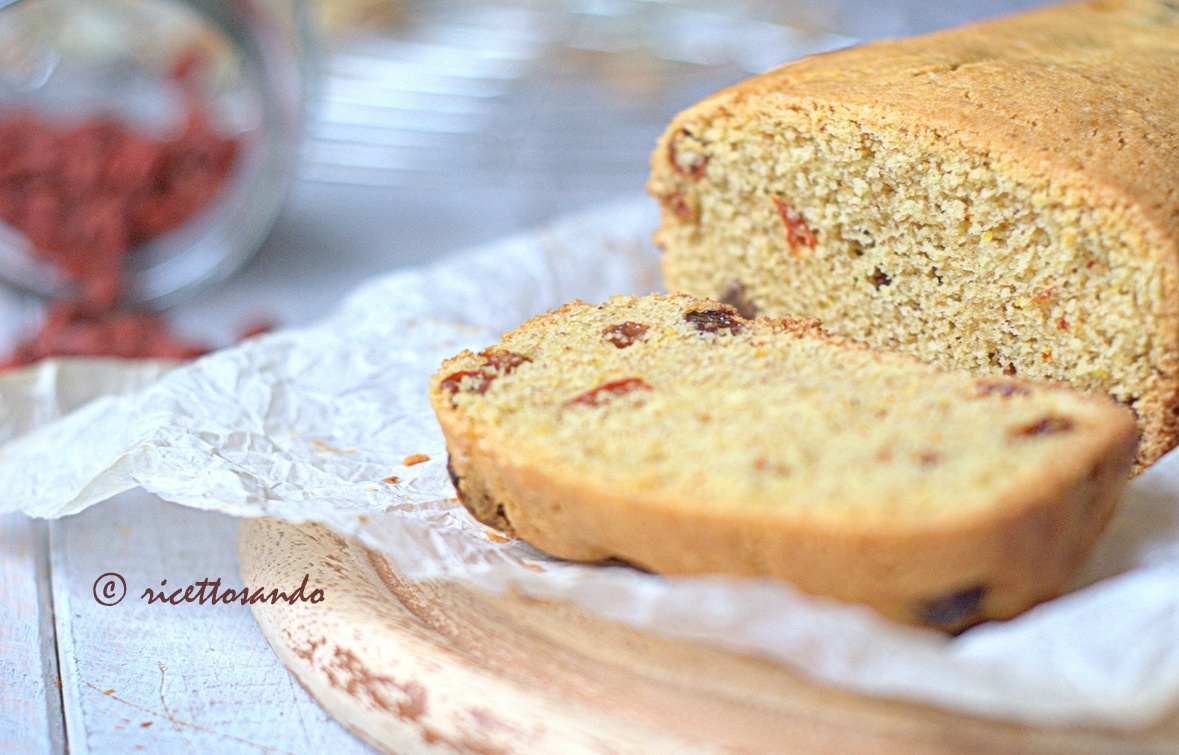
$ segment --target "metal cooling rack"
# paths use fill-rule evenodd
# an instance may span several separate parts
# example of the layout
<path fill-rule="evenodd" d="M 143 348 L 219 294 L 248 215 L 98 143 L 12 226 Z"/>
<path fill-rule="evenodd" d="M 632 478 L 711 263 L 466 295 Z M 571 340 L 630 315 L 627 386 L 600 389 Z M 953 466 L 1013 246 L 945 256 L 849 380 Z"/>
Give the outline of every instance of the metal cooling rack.
<path fill-rule="evenodd" d="M 756 13 L 764 4 L 666 2 L 647 0 L 571 0 L 564 2 L 421 2 L 398 28 L 352 34 L 332 40 L 326 60 L 320 106 L 309 126 L 303 177 L 313 181 L 373 186 L 436 187 L 473 182 L 490 185 L 518 182 L 573 188 L 641 185 L 653 140 L 675 112 L 719 87 L 786 60 L 847 45 L 850 38 L 784 25 Z"/>

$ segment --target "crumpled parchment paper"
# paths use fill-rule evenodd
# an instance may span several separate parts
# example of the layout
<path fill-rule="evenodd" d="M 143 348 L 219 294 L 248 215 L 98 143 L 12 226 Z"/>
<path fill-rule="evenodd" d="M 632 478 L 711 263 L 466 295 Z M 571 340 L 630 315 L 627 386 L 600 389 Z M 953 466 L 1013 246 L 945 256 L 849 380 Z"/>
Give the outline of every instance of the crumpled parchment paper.
<path fill-rule="evenodd" d="M 1132 483 L 1119 514 L 1071 593 L 1006 622 L 983 625 L 954 638 L 891 624 L 864 608 L 808 597 L 780 583 L 719 577 L 661 577 L 618 566 L 588 566 L 558 562 L 519 542 L 501 543 L 462 509 L 447 478 L 444 441 L 425 396 L 428 377 L 442 360 L 464 348 L 481 349 L 530 316 L 575 298 L 602 300 L 612 293 L 657 290 L 657 254 L 647 241 L 656 217 L 646 199 L 623 202 L 420 269 L 406 270 L 364 285 L 318 326 L 266 335 L 183 366 L 89 360 L 50 362 L 0 379 L 0 508 L 48 518 L 71 514 L 136 485 L 175 503 L 237 515 L 319 521 L 384 552 L 399 571 L 412 577 L 462 579 L 495 590 L 511 585 L 538 596 L 568 599 L 625 624 L 772 657 L 810 676 L 869 694 L 919 701 L 975 714 L 1043 724 L 1142 726 L 1170 712 L 1179 700 L 1179 458 L 1173 453 Z M 404 459 L 426 453 L 430 461 L 406 467 Z"/>

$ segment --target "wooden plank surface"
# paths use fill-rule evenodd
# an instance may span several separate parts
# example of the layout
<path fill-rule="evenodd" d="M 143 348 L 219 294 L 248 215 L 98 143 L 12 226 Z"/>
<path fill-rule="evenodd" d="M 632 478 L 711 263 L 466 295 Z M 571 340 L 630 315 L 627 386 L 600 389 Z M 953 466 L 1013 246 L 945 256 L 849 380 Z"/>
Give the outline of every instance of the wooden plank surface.
<path fill-rule="evenodd" d="M 49 598 L 46 523 L 15 514 L 0 516 L 0 752 L 25 753 L 55 753 L 64 751 L 64 734 L 54 641 L 52 608 Z"/>
<path fill-rule="evenodd" d="M 339 755 L 370 751 L 330 718 L 287 673 L 268 647 L 248 609 L 240 605 L 150 604 L 140 598 L 146 588 L 159 589 L 161 579 L 178 588 L 205 579 L 221 579 L 222 588 L 240 587 L 237 553 L 238 521 L 227 516 L 170 505 L 139 491 L 51 524 L 50 543 L 53 594 L 61 665 L 66 729 L 70 753 L 138 751 L 180 753 L 330 752 Z M 127 584 L 126 598 L 114 606 L 99 605 L 93 593 L 96 580 L 107 572 L 118 572 Z"/>
<path fill-rule="evenodd" d="M 1012 753 L 1179 753 L 1179 711 L 1153 727 L 1131 732 L 1079 727 L 1040 728 L 969 716 L 925 706 L 865 697 L 812 682 L 773 662 L 623 627 L 562 602 L 531 599 L 517 594 L 490 595 L 453 583 L 412 582 L 401 579 L 385 560 L 319 526 L 257 520 L 242 524 L 241 566 L 245 579 L 276 583 L 304 574 L 330 598 L 317 605 L 259 603 L 253 607 L 262 630 L 285 663 L 319 701 L 346 725 L 387 752 L 653 753 L 728 752 L 963 754 Z"/>

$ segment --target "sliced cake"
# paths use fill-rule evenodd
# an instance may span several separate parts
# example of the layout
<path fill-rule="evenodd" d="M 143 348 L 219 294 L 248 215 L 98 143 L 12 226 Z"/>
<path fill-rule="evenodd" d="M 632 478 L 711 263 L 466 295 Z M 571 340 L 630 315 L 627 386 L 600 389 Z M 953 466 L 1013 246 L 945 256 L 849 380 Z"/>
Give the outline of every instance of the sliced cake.
<path fill-rule="evenodd" d="M 1085 395 L 1066 388 L 944 370 L 911 356 L 877 351 L 861 343 L 828 335 L 814 319 L 744 319 L 735 308 L 683 295 L 614 298 L 603 304 L 572 303 L 524 324 L 482 353 L 465 352 L 445 362 L 431 382 L 431 399 L 447 439 L 452 477 L 463 503 L 478 519 L 561 558 L 590 561 L 616 557 L 655 572 L 767 575 L 788 581 L 808 592 L 867 604 L 900 621 L 957 630 L 986 619 L 1008 617 L 1059 593 L 1103 529 L 1129 473 L 1138 435 L 1132 414 L 1103 395 Z"/>

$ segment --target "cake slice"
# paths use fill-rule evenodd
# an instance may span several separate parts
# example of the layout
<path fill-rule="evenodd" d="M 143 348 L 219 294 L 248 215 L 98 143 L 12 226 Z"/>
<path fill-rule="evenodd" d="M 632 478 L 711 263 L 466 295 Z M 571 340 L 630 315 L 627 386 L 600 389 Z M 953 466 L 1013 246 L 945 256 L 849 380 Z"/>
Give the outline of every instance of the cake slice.
<path fill-rule="evenodd" d="M 733 307 L 681 295 L 613 298 L 600 306 L 576 302 L 529 321 L 480 354 L 465 352 L 445 362 L 431 382 L 430 396 L 447 441 L 452 478 L 461 500 L 477 519 L 559 557 L 584 561 L 618 558 L 654 572 L 766 575 L 788 581 L 807 592 L 868 604 L 893 619 L 954 631 L 989 618 L 1006 618 L 1059 593 L 1103 529 L 1128 475 L 1138 436 L 1133 415 L 1106 397 L 1012 379 L 946 371 L 908 355 L 884 352 L 825 333 L 815 319 L 743 319 Z"/>
<path fill-rule="evenodd" d="M 1142 432 L 1138 468 L 1151 464 L 1179 439 L 1179 4 L 1144 0 L 1110 0 L 1056 8 L 907 40 L 883 42 L 803 60 L 733 86 L 684 111 L 671 122 L 653 154 L 649 188 L 664 208 L 657 241 L 666 251 L 663 268 L 668 289 L 729 301 L 747 315 L 803 313 L 819 318 L 831 332 L 977 372 L 1066 382 L 1085 391 L 1105 391 L 1137 413 Z"/>

